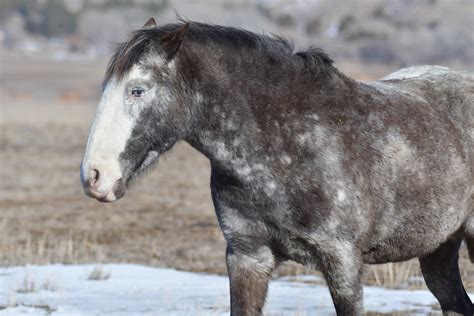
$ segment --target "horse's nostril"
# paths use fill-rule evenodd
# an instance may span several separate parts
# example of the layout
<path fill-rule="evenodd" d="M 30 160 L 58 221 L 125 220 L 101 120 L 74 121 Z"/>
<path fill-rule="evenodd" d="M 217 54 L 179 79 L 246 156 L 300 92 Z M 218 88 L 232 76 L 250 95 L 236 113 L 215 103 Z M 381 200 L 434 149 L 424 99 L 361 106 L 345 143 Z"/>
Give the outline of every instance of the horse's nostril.
<path fill-rule="evenodd" d="M 92 187 L 96 184 L 99 179 L 99 175 L 100 175 L 98 170 L 96 169 L 92 169 L 89 180 L 89 185 Z"/>

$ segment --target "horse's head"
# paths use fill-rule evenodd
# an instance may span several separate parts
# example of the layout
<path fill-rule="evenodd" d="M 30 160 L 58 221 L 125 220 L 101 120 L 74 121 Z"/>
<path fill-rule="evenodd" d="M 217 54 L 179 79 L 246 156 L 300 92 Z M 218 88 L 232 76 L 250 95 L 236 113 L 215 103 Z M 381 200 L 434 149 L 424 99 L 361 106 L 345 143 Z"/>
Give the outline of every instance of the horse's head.
<path fill-rule="evenodd" d="M 168 150 L 179 140 L 183 138 L 190 121 L 190 113 L 182 103 L 177 90 L 175 62 L 174 58 L 188 29 L 188 24 L 180 25 L 176 30 L 164 33 L 157 28 L 153 19 L 149 20 L 141 30 L 134 33 L 129 41 L 121 45 L 110 61 L 104 83 L 102 97 L 89 136 L 86 149 L 81 166 L 81 181 L 86 194 L 103 202 L 111 202 L 123 197 L 129 182 L 153 163 L 160 154 Z"/>

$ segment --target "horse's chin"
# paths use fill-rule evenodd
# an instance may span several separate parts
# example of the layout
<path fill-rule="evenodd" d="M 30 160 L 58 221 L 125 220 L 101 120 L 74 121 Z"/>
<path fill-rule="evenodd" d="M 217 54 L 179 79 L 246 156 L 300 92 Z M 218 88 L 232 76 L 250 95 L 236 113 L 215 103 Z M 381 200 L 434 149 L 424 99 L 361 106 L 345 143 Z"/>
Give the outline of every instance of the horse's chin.
<path fill-rule="evenodd" d="M 157 151 L 149 151 L 142 161 L 141 164 L 136 167 L 132 173 L 128 175 L 127 181 L 123 181 L 121 182 L 126 183 L 126 186 L 133 185 L 133 182 L 143 176 L 147 174 L 147 171 L 149 171 L 158 159 L 159 155 Z M 126 189 L 124 184 L 124 190 Z"/>
<path fill-rule="evenodd" d="M 112 189 L 107 194 L 98 196 L 94 194 L 87 194 L 92 197 L 93 197 L 98 201 L 104 203 L 111 203 L 116 201 L 122 198 L 125 194 L 127 190 L 127 186 L 132 183 L 139 177 L 143 174 L 145 174 L 147 169 L 156 161 L 158 157 L 158 153 L 155 151 L 149 151 L 145 157 L 142 162 L 135 171 L 124 178 L 121 178 L 116 181 Z"/>

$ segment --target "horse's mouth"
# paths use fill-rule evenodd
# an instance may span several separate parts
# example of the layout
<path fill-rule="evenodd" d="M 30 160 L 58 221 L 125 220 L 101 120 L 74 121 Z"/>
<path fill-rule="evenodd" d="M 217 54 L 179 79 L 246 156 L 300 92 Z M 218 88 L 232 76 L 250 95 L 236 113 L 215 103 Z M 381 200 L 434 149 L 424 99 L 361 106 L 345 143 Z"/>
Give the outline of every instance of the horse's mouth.
<path fill-rule="evenodd" d="M 127 190 L 127 186 L 138 176 L 144 172 L 156 159 L 158 157 L 158 153 L 155 151 L 150 151 L 145 156 L 141 162 L 136 169 L 132 172 L 130 176 L 116 180 L 112 188 L 109 192 L 98 192 L 94 186 L 86 186 L 84 190 L 85 190 L 86 195 L 96 199 L 97 201 L 105 203 L 109 203 L 114 202 L 122 198 L 125 194 Z"/>
<path fill-rule="evenodd" d="M 104 203 L 109 203 L 114 202 L 120 199 L 125 195 L 126 191 L 126 187 L 122 179 L 118 179 L 115 183 L 112 189 L 108 192 L 104 194 L 105 193 L 100 193 L 93 189 L 88 188 L 90 189 L 85 190 L 86 195 L 96 199 L 98 201 Z"/>

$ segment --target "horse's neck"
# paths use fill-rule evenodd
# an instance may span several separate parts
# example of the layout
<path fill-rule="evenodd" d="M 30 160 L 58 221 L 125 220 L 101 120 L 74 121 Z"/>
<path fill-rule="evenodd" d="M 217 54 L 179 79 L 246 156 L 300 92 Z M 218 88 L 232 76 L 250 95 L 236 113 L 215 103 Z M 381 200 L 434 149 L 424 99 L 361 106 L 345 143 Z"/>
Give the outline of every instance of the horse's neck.
<path fill-rule="evenodd" d="M 334 87 L 320 82 L 302 82 L 300 88 L 297 77 L 301 77 L 301 65 L 296 64 L 295 69 L 285 69 L 285 73 L 278 69 L 270 69 L 271 65 L 259 65 L 260 69 L 243 69 L 239 71 L 229 72 L 228 66 L 214 63 L 212 73 L 202 73 L 198 76 L 204 85 L 198 82 L 194 85 L 195 93 L 201 102 L 201 111 L 190 136 L 186 139 L 192 146 L 209 158 L 213 166 L 224 171 L 245 176 L 247 172 L 261 168 L 266 159 L 265 146 L 261 139 L 266 138 L 265 144 L 272 144 L 267 140 L 272 137 L 270 129 L 266 131 L 266 124 L 278 124 L 275 118 L 280 116 L 276 113 L 284 111 L 291 112 L 298 101 L 305 102 L 305 93 L 312 93 L 319 89 L 328 89 L 328 94 L 334 94 Z M 338 89 L 343 89 L 345 85 L 338 81 Z M 249 63 L 241 62 L 248 67 Z M 269 67 L 268 71 L 262 67 Z M 317 92 L 323 94 L 324 90 Z M 274 150 L 278 148 L 269 148 Z"/>

